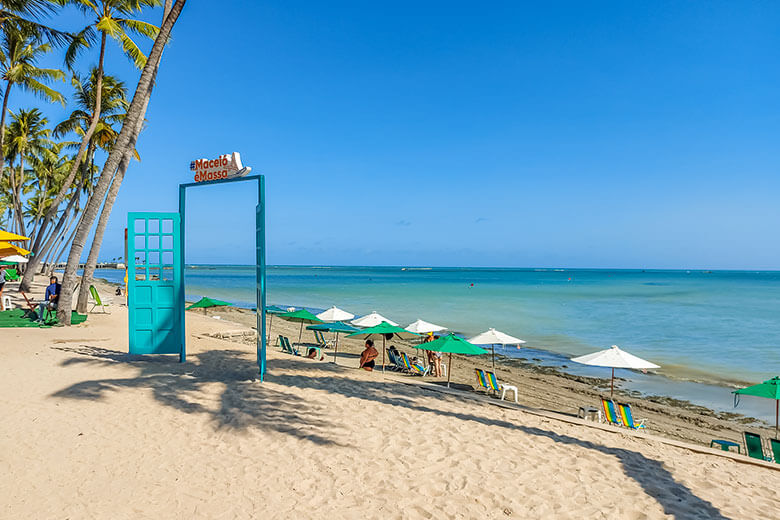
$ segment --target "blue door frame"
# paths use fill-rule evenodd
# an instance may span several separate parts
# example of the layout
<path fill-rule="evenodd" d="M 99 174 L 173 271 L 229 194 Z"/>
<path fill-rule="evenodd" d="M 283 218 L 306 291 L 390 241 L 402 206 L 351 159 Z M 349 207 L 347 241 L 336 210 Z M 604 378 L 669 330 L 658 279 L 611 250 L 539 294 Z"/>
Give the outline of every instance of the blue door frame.
<path fill-rule="evenodd" d="M 256 327 L 258 334 L 256 345 L 257 353 L 257 360 L 260 381 L 263 381 L 266 369 L 266 279 L 265 236 L 265 186 L 263 174 L 250 176 L 210 181 L 188 183 L 179 185 L 179 213 L 181 217 L 180 252 L 179 257 L 180 269 L 183 276 L 185 264 L 185 227 L 186 192 L 188 188 L 236 182 L 257 181 L 258 193 L 258 202 L 256 206 L 256 309 Z M 182 290 L 179 306 L 181 329 L 181 342 L 180 361 L 184 363 L 186 356 L 185 307 L 184 293 Z"/>

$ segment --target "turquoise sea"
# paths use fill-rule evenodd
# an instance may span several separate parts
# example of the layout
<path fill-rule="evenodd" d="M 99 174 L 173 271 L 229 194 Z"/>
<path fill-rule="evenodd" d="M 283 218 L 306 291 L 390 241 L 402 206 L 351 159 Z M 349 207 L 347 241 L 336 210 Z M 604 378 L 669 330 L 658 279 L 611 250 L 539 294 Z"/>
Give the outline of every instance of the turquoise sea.
<path fill-rule="evenodd" d="M 733 410 L 728 386 L 747 382 L 758 382 L 780 374 L 780 272 L 732 271 L 441 268 L 276 266 L 268 268 L 268 304 L 323 309 L 334 304 L 359 316 L 375 310 L 404 326 L 420 317 L 468 336 L 492 327 L 526 340 L 526 348 L 498 350 L 505 354 L 562 367 L 572 372 L 607 377 L 608 370 L 569 364 L 567 358 L 615 345 L 662 366 L 659 373 L 669 377 L 647 376 L 626 371 L 629 382 L 625 386 L 639 391 L 685 398 L 717 409 Z M 251 266 L 197 266 L 188 266 L 185 277 L 188 300 L 206 295 L 254 308 L 254 272 Z M 770 405 L 753 401 L 741 403 L 737 411 L 770 417 Z M 100 269 L 96 275 L 117 282 L 124 273 Z"/>

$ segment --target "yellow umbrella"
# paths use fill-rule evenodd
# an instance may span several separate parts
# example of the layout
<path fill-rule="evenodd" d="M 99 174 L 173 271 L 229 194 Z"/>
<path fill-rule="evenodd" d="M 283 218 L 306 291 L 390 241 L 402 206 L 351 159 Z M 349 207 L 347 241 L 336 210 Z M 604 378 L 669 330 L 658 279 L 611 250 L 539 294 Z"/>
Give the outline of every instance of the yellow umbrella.
<path fill-rule="evenodd" d="M 0 229 L 0 241 L 25 241 L 30 240 L 29 238 L 9 232 Z"/>
<path fill-rule="evenodd" d="M 0 258 L 7 256 L 14 255 L 12 254 L 26 255 L 30 254 L 30 251 L 10 243 L 6 242 L 0 241 Z"/>

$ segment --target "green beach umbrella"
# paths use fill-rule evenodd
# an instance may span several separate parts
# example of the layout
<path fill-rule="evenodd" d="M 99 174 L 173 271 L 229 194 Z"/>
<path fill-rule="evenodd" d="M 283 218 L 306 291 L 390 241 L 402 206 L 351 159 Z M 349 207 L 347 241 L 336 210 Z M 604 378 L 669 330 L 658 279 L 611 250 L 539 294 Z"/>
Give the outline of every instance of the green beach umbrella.
<path fill-rule="evenodd" d="M 294 311 L 281 313 L 279 316 L 287 321 L 298 322 L 301 324 L 299 335 L 299 344 L 302 336 L 303 324 L 306 323 L 321 323 L 323 322 L 310 312 L 304 309 Z"/>
<path fill-rule="evenodd" d="M 403 328 L 396 325 L 391 324 L 386 321 L 383 321 L 377 325 L 359 331 L 351 334 L 347 337 L 362 337 L 367 338 L 374 334 L 381 334 L 383 339 L 382 360 L 382 369 L 384 374 L 385 368 L 385 345 L 386 335 L 390 335 L 394 334 L 403 339 L 410 339 L 419 336 L 419 334 L 410 332 Z"/>
<path fill-rule="evenodd" d="M 265 309 L 266 313 L 270 315 L 270 320 L 267 337 L 270 338 L 271 336 L 271 332 L 273 321 L 273 316 L 276 314 L 281 314 L 287 312 L 287 310 L 280 307 L 271 305 L 272 306 L 266 306 Z"/>
<path fill-rule="evenodd" d="M 453 334 L 449 334 L 436 340 L 421 344 L 416 347 L 420 349 L 438 352 L 445 352 L 449 354 L 449 363 L 447 386 L 450 387 L 450 378 L 452 371 L 452 354 L 479 355 L 488 353 L 487 351 Z"/>
<path fill-rule="evenodd" d="M 206 308 L 214 307 L 219 306 L 232 306 L 232 304 L 224 301 L 213 299 L 207 297 L 203 297 L 197 302 L 189 306 L 184 310 L 189 310 L 193 309 L 200 308 L 204 309 L 204 314 Z"/>
<path fill-rule="evenodd" d="M 775 377 L 765 381 L 763 383 L 740 389 L 733 392 L 735 395 L 735 407 L 738 405 L 738 395 L 747 395 L 773 399 L 776 401 L 776 440 L 778 437 L 779 424 L 778 420 L 780 417 L 780 377 Z"/>
<path fill-rule="evenodd" d="M 318 324 L 307 326 L 307 330 L 317 330 L 331 332 L 335 332 L 335 338 L 334 357 L 333 362 L 336 363 L 338 343 L 338 337 L 339 333 L 351 333 L 359 331 L 359 329 L 345 323 L 338 321 L 340 322 L 333 322 Z"/>

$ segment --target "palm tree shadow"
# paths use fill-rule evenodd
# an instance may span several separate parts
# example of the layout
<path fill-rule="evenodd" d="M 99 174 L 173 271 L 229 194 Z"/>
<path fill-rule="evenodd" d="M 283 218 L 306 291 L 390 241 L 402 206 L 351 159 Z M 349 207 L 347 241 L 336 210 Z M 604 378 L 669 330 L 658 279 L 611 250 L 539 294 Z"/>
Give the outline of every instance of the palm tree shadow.
<path fill-rule="evenodd" d="M 77 383 L 51 394 L 53 398 L 104 400 L 108 394 L 130 388 L 149 389 L 157 402 L 187 414 L 200 414 L 208 416 L 216 429 L 248 430 L 253 429 L 281 433 L 320 445 L 344 445 L 330 437 L 337 435 L 340 426 L 327 421 L 323 409 L 302 398 L 256 382 L 257 367 L 245 358 L 245 352 L 236 350 L 218 350 L 192 355 L 187 363 L 179 363 L 173 358 L 166 359 L 155 356 L 133 356 L 102 348 L 83 345 L 77 347 L 52 347 L 76 355 L 63 361 L 61 365 L 87 364 L 98 366 L 110 366 L 119 363 L 132 365 L 139 370 L 135 377 L 90 380 Z M 203 395 L 213 394 L 213 384 L 222 384 L 217 407 L 209 400 L 204 400 Z"/>
<path fill-rule="evenodd" d="M 468 421 L 476 422 L 486 425 L 516 431 L 539 437 L 546 437 L 558 443 L 579 446 L 617 459 L 621 463 L 624 473 L 638 483 L 647 495 L 653 497 L 664 509 L 665 514 L 681 519 L 699 518 L 721 520 L 727 520 L 720 510 L 707 501 L 697 496 L 685 485 L 677 481 L 661 462 L 647 457 L 639 452 L 621 448 L 614 448 L 535 427 L 524 426 L 501 420 L 463 412 L 455 412 L 419 405 L 412 390 L 407 390 L 396 385 L 378 385 L 371 381 L 356 380 L 348 379 L 348 385 L 334 384 L 330 378 L 300 376 L 296 375 L 280 375 L 272 378 L 281 384 L 297 386 L 301 388 L 326 390 L 391 406 L 402 406 L 422 412 Z M 290 360 L 277 361 L 277 367 L 291 364 Z"/>

